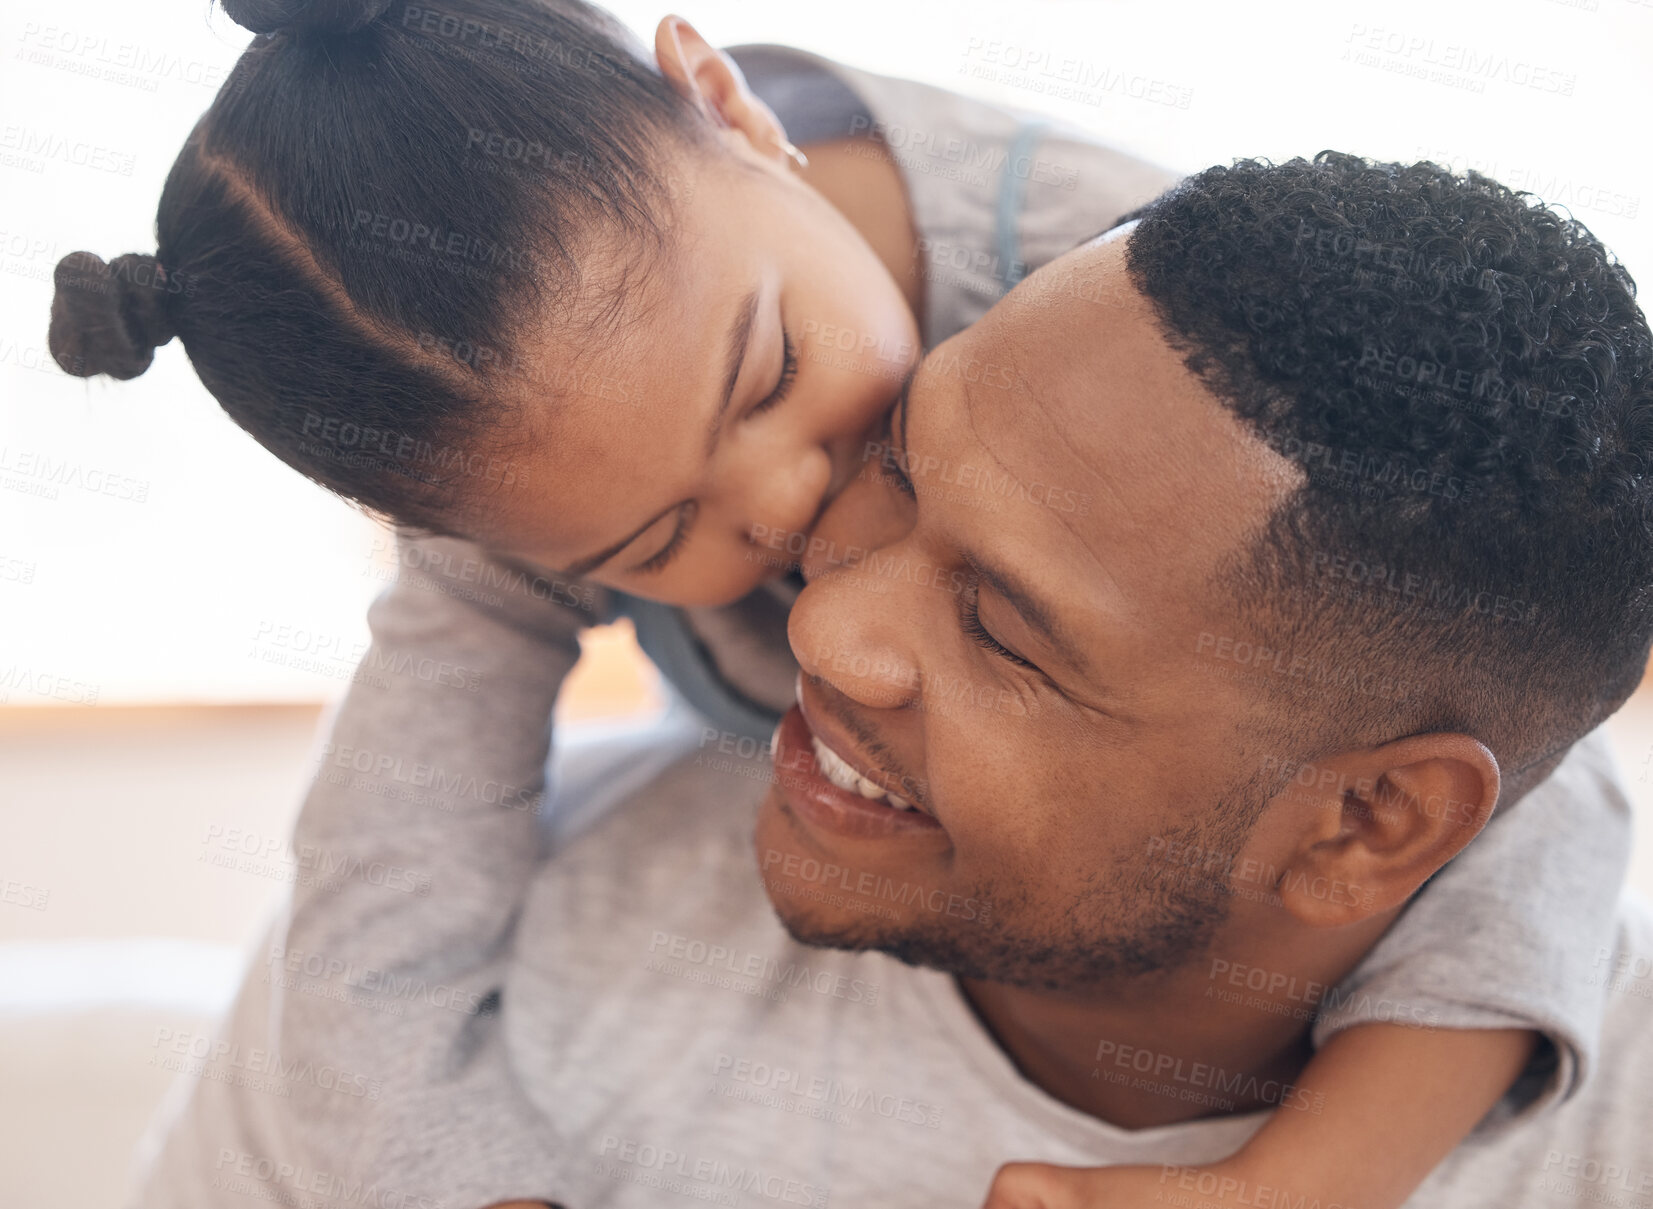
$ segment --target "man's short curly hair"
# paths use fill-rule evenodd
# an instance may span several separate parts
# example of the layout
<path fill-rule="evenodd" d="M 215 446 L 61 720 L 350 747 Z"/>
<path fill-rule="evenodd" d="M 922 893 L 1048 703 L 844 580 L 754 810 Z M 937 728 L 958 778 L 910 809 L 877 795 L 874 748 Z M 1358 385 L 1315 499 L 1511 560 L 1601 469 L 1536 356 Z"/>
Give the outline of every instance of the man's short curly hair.
<path fill-rule="evenodd" d="M 1127 260 L 1134 283 L 1154 304 L 1165 334 L 1207 386 L 1269 445 L 1302 467 L 1304 481 L 1256 544 L 1218 579 L 1277 649 L 1354 671 L 1328 711 L 1325 697 L 1291 711 L 1295 737 L 1355 733 L 1372 742 L 1427 730 L 1462 730 L 1489 744 L 1518 794 L 1633 691 L 1646 664 L 1653 627 L 1649 460 L 1653 453 L 1653 342 L 1630 275 L 1580 222 L 1477 172 L 1461 177 L 1432 163 L 1388 164 L 1331 151 L 1281 164 L 1249 159 L 1195 174 L 1134 215 Z"/>

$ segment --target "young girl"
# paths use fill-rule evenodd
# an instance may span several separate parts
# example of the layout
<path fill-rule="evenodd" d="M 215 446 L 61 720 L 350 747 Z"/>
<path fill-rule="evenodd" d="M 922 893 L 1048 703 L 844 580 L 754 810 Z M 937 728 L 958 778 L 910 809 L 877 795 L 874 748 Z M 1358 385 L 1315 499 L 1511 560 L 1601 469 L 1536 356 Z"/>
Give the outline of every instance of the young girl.
<path fill-rule="evenodd" d="M 920 351 L 973 320 L 1022 275 L 1170 185 L 1170 175 L 1065 131 L 919 85 L 873 77 L 778 47 L 718 53 L 679 18 L 662 21 L 651 59 L 607 16 L 574 0 L 457 0 L 440 8 L 366 0 L 226 0 L 230 13 L 259 34 L 178 157 L 161 198 L 156 256 L 70 256 L 59 266 L 50 347 L 69 373 L 135 377 L 174 334 L 228 413 L 286 463 L 378 514 L 437 535 L 402 545 L 403 577 L 373 609 L 374 651 L 470 668 L 484 688 L 471 695 L 410 675 L 352 689 L 324 751 L 396 753 L 537 799 L 553 702 L 585 626 L 629 615 L 644 647 L 716 729 L 766 738 L 793 692 L 784 621 L 812 524 L 848 480 Z M 1442 935 L 1413 909 L 1317 1015 L 1318 1053 L 1298 1083 L 1323 1112 L 1278 1112 L 1234 1157 L 1208 1170 L 1221 1197 L 1288 1188 L 1293 1203 L 1398 1206 L 1475 1123 L 1569 1095 L 1588 1070 L 1596 1005 L 1582 964 L 1606 930 L 1622 869 L 1623 804 L 1605 783 L 1593 802 L 1536 791 L 1504 821 L 1538 862 L 1565 806 L 1569 839 L 1588 834 L 1600 873 L 1589 896 L 1506 906 L 1520 949 L 1477 961 L 1477 937 Z M 471 1137 L 433 1056 L 429 1093 L 397 1102 L 397 1128 L 432 1145 L 363 1148 L 362 1105 L 329 1095 L 227 1109 L 268 1118 L 295 1160 L 422 1189 L 447 1206 L 545 1203 L 543 1121 L 493 1116 Z M 339 946 L 384 968 L 451 970 L 452 954 L 503 945 L 532 865 L 500 851 L 489 804 L 447 801 L 437 818 L 445 860 L 477 873 L 466 894 L 349 910 L 351 888 L 296 886 L 284 952 Z M 291 998 L 277 1009 L 283 1050 L 347 1055 L 360 1070 L 390 1069 L 374 1048 L 448 1050 L 325 997 Z M 1161 1170 L 1028 1168 L 1006 1172 L 996 1204 L 1147 1205 L 1163 1194 Z M 343 817 L 383 810 L 390 781 L 323 768 L 296 837 L 326 847 Z M 1419 898 L 1437 918 L 1504 898 L 1472 847 Z M 163 1160 L 176 1182 L 192 1160 L 175 1141 Z M 203 1081 L 196 1099 L 233 1093 Z"/>

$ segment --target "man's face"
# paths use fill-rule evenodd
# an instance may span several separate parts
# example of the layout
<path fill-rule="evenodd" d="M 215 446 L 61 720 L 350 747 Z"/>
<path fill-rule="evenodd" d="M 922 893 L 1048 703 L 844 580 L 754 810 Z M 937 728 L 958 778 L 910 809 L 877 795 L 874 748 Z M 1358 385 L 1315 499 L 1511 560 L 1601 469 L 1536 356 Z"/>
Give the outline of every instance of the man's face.
<path fill-rule="evenodd" d="M 776 759 L 780 777 L 761 808 L 755 840 L 760 868 L 773 904 L 793 934 L 810 943 L 874 948 L 963 975 L 1059 990 L 1180 965 L 1208 944 L 1228 901 L 1209 859 L 1189 869 L 1194 850 L 1231 858 L 1269 850 L 1268 827 L 1248 831 L 1259 764 L 1245 737 L 1258 695 L 1242 666 L 1211 657 L 1218 638 L 1238 639 L 1233 606 L 1211 596 L 1206 580 L 1222 560 L 1243 548 L 1294 483 L 1290 466 L 1242 428 L 1183 365 L 1127 276 L 1124 229 L 1067 254 L 1027 279 L 980 322 L 930 354 L 892 419 L 889 455 L 873 450 L 866 470 L 821 521 L 811 583 L 791 613 L 790 640 L 803 669 L 799 710 L 783 723 Z M 828 782 L 813 754 L 817 739 L 866 779 L 915 803 L 910 813 Z"/>

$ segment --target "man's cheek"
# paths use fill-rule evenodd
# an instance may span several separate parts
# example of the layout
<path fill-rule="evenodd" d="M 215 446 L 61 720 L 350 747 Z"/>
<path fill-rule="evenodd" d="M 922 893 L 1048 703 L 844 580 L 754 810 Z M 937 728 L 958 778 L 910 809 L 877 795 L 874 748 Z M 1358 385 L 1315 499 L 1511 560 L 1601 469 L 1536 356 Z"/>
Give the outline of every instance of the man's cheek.
<path fill-rule="evenodd" d="M 932 763 L 931 789 L 934 809 L 961 852 L 968 847 L 982 859 L 984 867 L 1006 872 L 1022 868 L 1026 847 L 1056 823 L 1045 807 L 1045 787 L 1035 778 L 1018 775 L 1018 770 L 1026 767 L 1027 754 L 1001 749 L 983 735 L 979 751 L 971 754 L 961 768 L 941 768 Z M 982 751 L 1004 756 L 1001 763 L 980 764 Z"/>

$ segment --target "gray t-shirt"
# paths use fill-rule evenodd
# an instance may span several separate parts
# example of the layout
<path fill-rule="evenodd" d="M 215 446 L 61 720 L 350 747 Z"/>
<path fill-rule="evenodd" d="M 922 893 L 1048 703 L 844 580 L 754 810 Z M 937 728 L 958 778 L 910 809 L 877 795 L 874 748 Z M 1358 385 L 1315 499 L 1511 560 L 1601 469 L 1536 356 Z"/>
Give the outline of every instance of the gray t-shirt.
<path fill-rule="evenodd" d="M 363 1204 L 462 1209 L 508 1198 L 556 1200 L 574 1209 L 680 1204 L 679 1197 L 733 1206 L 796 1205 L 930 1209 L 978 1204 L 998 1164 L 1015 1158 L 1073 1164 L 1210 1162 L 1234 1151 L 1267 1117 L 1263 1111 L 1130 1132 L 1063 1105 L 1023 1078 L 976 1020 L 950 977 L 880 955 L 803 948 L 783 932 L 759 879 L 750 832 L 767 767 L 710 749 L 686 756 L 534 872 L 494 945 L 397 932 L 355 911 L 319 928 L 323 897 L 302 910 L 300 953 L 290 932 L 253 969 L 215 1059 L 139 1203 L 152 1209 L 233 1205 L 229 1193 L 326 1209 Z M 1550 1114 L 1472 1136 L 1409 1203 L 1455 1209 L 1653 1202 L 1653 917 L 1641 901 L 1624 902 L 1613 942 L 1591 956 L 1606 994 L 1602 1046 L 1611 1057 L 1580 1094 Z M 433 813 L 421 839 L 439 844 L 443 827 L 469 860 L 519 883 L 514 847 L 529 816 L 508 809 Z M 292 1016 L 348 995 L 358 1027 L 380 1033 L 381 1069 L 366 1069 L 296 1033 Z M 308 834 L 385 868 L 418 858 L 366 820 L 309 818 Z M 501 922 L 491 896 L 455 902 L 434 897 L 456 877 L 488 875 L 435 868 L 426 924 Z M 1235 1085 L 1216 1070 L 1160 1077 L 1199 1106 L 1218 1113 Z M 279 1053 L 288 1073 L 285 1092 L 241 1078 L 259 1053 Z M 394 920 L 398 892 L 360 879 L 342 892 L 360 908 L 378 897 L 383 921 Z M 336 1125 L 329 1140 L 305 1135 L 298 1122 L 318 1100 Z M 1112 1054 L 1099 1060 L 1096 1078 L 1142 1077 Z M 1298 1193 L 1254 1190 L 1255 1205 L 1298 1204 Z M 476 849 L 474 828 L 490 832 L 492 851 Z"/>

